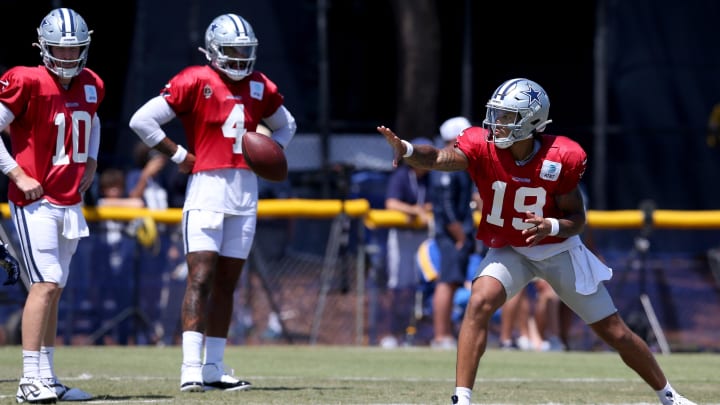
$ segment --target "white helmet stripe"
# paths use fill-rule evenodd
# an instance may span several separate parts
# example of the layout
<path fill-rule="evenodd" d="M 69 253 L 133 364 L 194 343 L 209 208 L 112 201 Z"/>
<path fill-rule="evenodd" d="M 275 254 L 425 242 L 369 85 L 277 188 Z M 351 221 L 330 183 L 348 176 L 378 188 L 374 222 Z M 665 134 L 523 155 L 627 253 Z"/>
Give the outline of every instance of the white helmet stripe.
<path fill-rule="evenodd" d="M 63 36 L 74 36 L 75 30 L 75 22 L 71 12 L 66 8 L 60 8 L 59 11 L 62 17 L 62 21 L 61 32 Z"/>
<path fill-rule="evenodd" d="M 247 29 L 244 24 L 243 20 L 241 19 L 236 15 L 232 14 L 228 14 L 227 16 L 231 19 L 235 27 L 236 33 L 239 37 L 241 35 L 246 36 L 247 34 Z"/>
<path fill-rule="evenodd" d="M 515 85 L 519 82 L 526 79 L 516 79 L 514 80 L 509 80 L 507 81 L 497 89 L 495 93 L 492 98 L 497 99 L 503 100 L 507 95 L 508 91 Z"/>

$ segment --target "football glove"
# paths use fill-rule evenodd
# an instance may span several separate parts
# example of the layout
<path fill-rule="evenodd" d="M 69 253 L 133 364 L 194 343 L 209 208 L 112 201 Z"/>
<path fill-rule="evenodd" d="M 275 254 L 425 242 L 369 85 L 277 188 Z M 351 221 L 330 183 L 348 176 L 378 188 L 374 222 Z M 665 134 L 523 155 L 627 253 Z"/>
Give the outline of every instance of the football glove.
<path fill-rule="evenodd" d="M 20 271 L 20 267 L 18 262 L 15 257 L 11 255 L 7 248 L 7 244 L 0 242 L 0 267 L 4 268 L 8 276 L 7 280 L 2 285 L 11 285 L 16 284 L 19 279 Z"/>

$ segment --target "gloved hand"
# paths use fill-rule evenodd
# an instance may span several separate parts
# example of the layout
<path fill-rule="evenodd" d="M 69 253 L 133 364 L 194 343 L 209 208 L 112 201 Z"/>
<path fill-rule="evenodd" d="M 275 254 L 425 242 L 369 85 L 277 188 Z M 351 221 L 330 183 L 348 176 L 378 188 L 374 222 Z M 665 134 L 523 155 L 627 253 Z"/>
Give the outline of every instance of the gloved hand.
<path fill-rule="evenodd" d="M 0 242 L 0 267 L 4 268 L 8 275 L 7 279 L 2 285 L 11 285 L 16 284 L 19 279 L 20 271 L 20 266 L 17 260 L 10 253 L 7 248 L 7 244 Z"/>

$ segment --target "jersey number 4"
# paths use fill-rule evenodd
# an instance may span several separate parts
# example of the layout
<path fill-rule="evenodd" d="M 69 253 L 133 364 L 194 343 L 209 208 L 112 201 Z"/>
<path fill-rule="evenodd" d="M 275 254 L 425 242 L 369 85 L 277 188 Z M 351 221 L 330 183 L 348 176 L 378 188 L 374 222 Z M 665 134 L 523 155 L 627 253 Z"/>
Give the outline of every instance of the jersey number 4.
<path fill-rule="evenodd" d="M 244 113 L 244 105 L 240 104 L 236 104 L 228 115 L 222 127 L 223 136 L 227 138 L 232 138 L 235 140 L 233 144 L 233 154 L 242 154 L 241 138 L 247 132 L 244 123 L 245 114 Z"/>

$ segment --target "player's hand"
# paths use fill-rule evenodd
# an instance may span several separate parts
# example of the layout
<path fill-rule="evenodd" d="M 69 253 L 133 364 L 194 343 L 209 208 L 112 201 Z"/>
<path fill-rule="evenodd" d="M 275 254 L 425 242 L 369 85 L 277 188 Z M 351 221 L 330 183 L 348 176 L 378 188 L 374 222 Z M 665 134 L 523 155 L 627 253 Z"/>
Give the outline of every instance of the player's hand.
<path fill-rule="evenodd" d="M 20 267 L 18 261 L 11 255 L 7 249 L 7 245 L 1 242 L 0 243 L 0 267 L 4 268 L 8 276 L 7 280 L 2 284 L 7 285 L 11 285 L 16 284 L 19 279 L 20 271 Z"/>
<path fill-rule="evenodd" d="M 179 170 L 181 173 L 188 174 L 192 172 L 195 163 L 196 157 L 193 153 L 188 152 L 188 153 L 184 161 L 179 164 Z"/>
<path fill-rule="evenodd" d="M 535 246 L 542 240 L 549 235 L 552 228 L 552 225 L 542 217 L 540 217 L 529 211 L 525 213 L 527 218 L 523 221 L 527 224 L 533 225 L 522 231 L 523 236 L 525 236 L 528 247 Z"/>
<path fill-rule="evenodd" d="M 83 175 L 79 184 L 79 192 L 82 194 L 88 190 L 92 184 L 94 179 L 97 167 L 97 162 L 95 159 L 89 158 L 86 163 L 85 171 L 84 171 Z"/>
<path fill-rule="evenodd" d="M 392 130 L 384 126 L 378 126 L 377 131 L 383 135 L 388 143 L 394 150 L 393 167 L 397 167 L 399 162 L 402 157 L 406 152 L 406 148 L 401 141 Z"/>
<path fill-rule="evenodd" d="M 41 184 L 34 178 L 26 174 L 20 166 L 17 166 L 8 173 L 8 175 L 12 181 L 14 181 L 18 188 L 27 200 L 36 200 L 42 197 L 44 191 Z"/>

